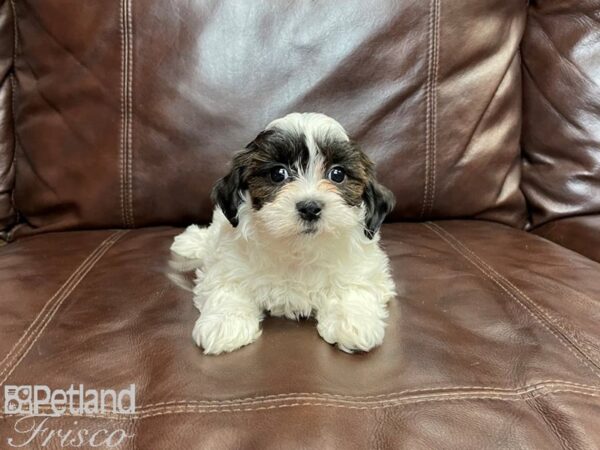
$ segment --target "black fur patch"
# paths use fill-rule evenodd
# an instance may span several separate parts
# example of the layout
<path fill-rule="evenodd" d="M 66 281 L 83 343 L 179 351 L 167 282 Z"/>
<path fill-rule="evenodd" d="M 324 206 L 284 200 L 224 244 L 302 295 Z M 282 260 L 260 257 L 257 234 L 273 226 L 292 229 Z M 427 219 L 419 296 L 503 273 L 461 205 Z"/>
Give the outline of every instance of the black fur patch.
<path fill-rule="evenodd" d="M 273 201 L 282 187 L 296 177 L 299 171 L 308 169 L 310 154 L 304 134 L 296 135 L 276 129 L 262 131 L 258 136 L 241 151 L 234 155 L 231 172 L 215 184 L 212 195 L 213 201 L 219 205 L 228 219 L 234 227 L 238 225 L 237 212 L 243 199 L 242 192 L 248 191 L 252 200 L 252 205 L 255 210 L 259 210 L 267 203 Z M 349 206 L 358 207 L 364 202 L 366 208 L 365 233 L 371 239 L 379 229 L 385 217 L 394 206 L 394 195 L 375 180 L 373 163 L 355 142 L 330 139 L 315 143 L 324 160 L 322 177 L 326 178 L 328 171 L 333 167 L 342 167 L 347 177 L 340 183 L 330 182 Z M 290 175 L 289 180 L 281 183 L 274 182 L 271 178 L 272 169 L 283 166 Z"/>
<path fill-rule="evenodd" d="M 309 151 L 306 145 L 304 135 L 296 136 L 276 130 L 268 130 L 259 134 L 255 140 L 248 144 L 245 151 L 244 165 L 246 170 L 249 190 L 252 201 L 253 209 L 260 210 L 264 204 L 274 200 L 278 192 L 286 182 L 279 184 L 273 182 L 270 175 L 273 168 L 283 166 L 291 176 L 290 181 L 296 176 L 299 170 L 307 167 L 309 160 Z"/>
<path fill-rule="evenodd" d="M 213 201 L 220 206 L 225 215 L 234 227 L 238 225 L 237 211 L 242 200 L 241 191 L 249 190 L 253 208 L 257 210 L 261 209 L 264 204 L 274 200 L 278 192 L 285 183 L 279 184 L 273 182 L 270 175 L 273 168 L 281 166 L 285 167 L 291 176 L 297 175 L 298 170 L 307 168 L 309 160 L 309 151 L 306 145 L 304 135 L 295 136 L 278 130 L 266 130 L 261 133 L 241 151 L 234 155 L 232 163 L 232 169 L 230 173 L 218 181 L 213 189 L 212 196 Z"/>
<path fill-rule="evenodd" d="M 391 191 L 372 179 L 367 185 L 364 192 L 363 197 L 366 209 L 365 220 L 365 235 L 372 239 L 381 226 L 385 218 L 392 210 L 395 204 L 395 198 Z"/>
<path fill-rule="evenodd" d="M 341 167 L 346 174 L 346 179 L 341 183 L 335 185 L 346 202 L 351 206 L 361 206 L 363 193 L 368 182 L 373 176 L 373 164 L 356 143 L 352 141 L 343 141 L 329 140 L 317 144 L 325 160 L 325 170 L 324 177 L 330 168 L 337 166 Z"/>

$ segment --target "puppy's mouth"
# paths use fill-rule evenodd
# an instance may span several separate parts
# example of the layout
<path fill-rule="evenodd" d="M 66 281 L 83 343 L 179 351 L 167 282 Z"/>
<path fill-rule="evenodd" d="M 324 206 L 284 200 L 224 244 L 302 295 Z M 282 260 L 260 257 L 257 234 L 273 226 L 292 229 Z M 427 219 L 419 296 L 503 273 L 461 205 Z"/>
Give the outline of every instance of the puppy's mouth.
<path fill-rule="evenodd" d="M 319 227 L 317 222 L 313 221 L 306 221 L 302 220 L 301 222 L 301 226 L 302 228 L 300 232 L 301 235 L 315 235 L 319 231 Z"/>

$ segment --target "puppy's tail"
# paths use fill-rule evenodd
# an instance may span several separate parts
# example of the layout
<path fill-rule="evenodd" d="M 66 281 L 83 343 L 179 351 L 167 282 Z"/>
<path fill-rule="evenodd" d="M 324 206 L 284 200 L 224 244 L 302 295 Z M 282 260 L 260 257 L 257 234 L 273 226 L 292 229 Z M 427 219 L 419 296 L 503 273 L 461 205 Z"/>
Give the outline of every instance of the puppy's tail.
<path fill-rule="evenodd" d="M 202 261 L 199 259 L 188 259 L 174 254 L 168 262 L 168 264 L 171 270 L 167 274 L 168 278 L 179 287 L 188 291 L 192 292 L 195 285 L 193 278 L 194 272 L 202 266 Z"/>
<path fill-rule="evenodd" d="M 170 268 L 176 272 L 189 272 L 194 271 L 202 266 L 202 259 L 190 259 L 176 255 L 172 255 L 172 256 L 168 263 Z"/>

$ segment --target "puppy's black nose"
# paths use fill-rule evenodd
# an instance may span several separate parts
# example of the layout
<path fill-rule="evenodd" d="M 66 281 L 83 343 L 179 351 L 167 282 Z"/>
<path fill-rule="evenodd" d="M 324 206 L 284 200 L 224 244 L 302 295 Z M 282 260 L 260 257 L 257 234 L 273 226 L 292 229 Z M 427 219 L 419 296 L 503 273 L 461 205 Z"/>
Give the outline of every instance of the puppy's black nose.
<path fill-rule="evenodd" d="M 315 201 L 302 201 L 295 204 L 301 218 L 306 221 L 312 222 L 318 220 L 322 209 L 322 203 Z"/>

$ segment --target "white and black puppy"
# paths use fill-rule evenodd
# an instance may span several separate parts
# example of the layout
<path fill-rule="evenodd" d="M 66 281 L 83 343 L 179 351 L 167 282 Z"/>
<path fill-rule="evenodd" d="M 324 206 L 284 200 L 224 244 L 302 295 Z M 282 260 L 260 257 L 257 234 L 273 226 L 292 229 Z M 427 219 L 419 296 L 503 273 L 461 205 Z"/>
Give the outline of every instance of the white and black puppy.
<path fill-rule="evenodd" d="M 387 317 L 387 302 L 396 294 L 387 257 L 379 245 L 379 228 L 394 204 L 393 194 L 375 180 L 373 164 L 338 122 L 325 115 L 316 113 L 293 113 L 272 122 L 243 150 L 234 155 L 230 173 L 216 183 L 211 196 L 216 204 L 211 225 L 207 229 L 192 225 L 176 238 L 171 248 L 176 254 L 199 261 L 193 301 L 201 313 L 193 331 L 193 339 L 208 355 L 229 352 L 255 341 L 261 334 L 260 324 L 265 312 L 293 319 L 314 315 L 319 333 L 324 340 L 347 352 L 370 350 L 382 343 Z"/>

